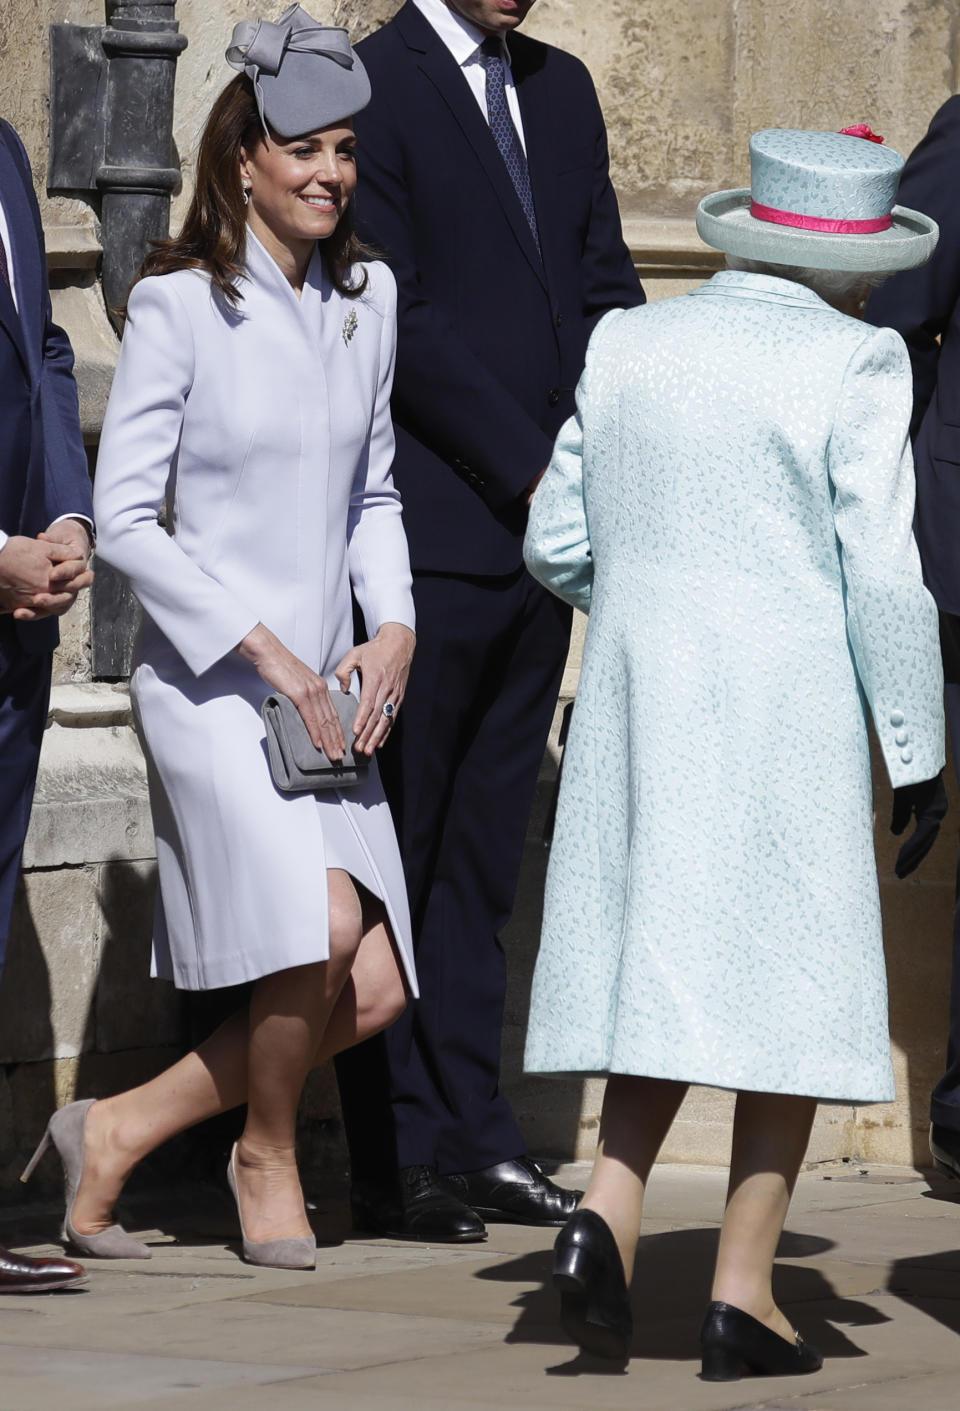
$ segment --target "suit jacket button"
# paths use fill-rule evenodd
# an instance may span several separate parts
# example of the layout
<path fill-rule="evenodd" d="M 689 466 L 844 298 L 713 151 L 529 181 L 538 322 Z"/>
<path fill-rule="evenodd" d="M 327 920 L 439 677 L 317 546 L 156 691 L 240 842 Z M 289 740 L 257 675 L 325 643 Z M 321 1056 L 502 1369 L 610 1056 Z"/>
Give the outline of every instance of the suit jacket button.
<path fill-rule="evenodd" d="M 564 318 L 562 314 L 558 313 L 555 319 L 555 326 L 558 328 L 562 327 L 564 322 Z"/>
<path fill-rule="evenodd" d="M 904 730 L 896 732 L 895 741 L 898 746 L 906 746 L 909 742 L 909 734 Z"/>
<path fill-rule="evenodd" d="M 551 407 L 557 406 L 560 400 L 561 396 L 559 389 L 554 388 L 549 391 L 548 396 L 548 402 Z"/>
<path fill-rule="evenodd" d="M 905 718 L 901 710 L 893 710 L 890 715 L 890 724 L 895 728 L 902 726 Z"/>
<path fill-rule="evenodd" d="M 911 749 L 907 748 L 901 751 L 901 761 L 905 764 L 910 764 L 913 758 L 913 753 Z"/>

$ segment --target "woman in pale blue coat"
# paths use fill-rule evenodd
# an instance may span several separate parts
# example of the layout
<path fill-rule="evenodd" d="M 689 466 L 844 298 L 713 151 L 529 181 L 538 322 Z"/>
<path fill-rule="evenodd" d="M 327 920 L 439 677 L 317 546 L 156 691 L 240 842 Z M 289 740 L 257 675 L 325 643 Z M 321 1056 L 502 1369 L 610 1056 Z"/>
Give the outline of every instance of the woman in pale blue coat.
<path fill-rule="evenodd" d="M 564 428 L 533 504 L 524 554 L 534 577 L 589 614 L 580 685 L 565 761 L 525 1056 L 529 1072 L 609 1073 L 598 1159 L 582 1208 L 558 1239 L 556 1273 L 567 1331 L 587 1349 L 624 1356 L 631 1336 L 624 1270 L 631 1271 L 647 1175 L 690 1082 L 738 1091 L 730 1191 L 703 1345 L 706 1377 L 735 1377 L 745 1370 L 810 1371 L 821 1365 L 774 1304 L 770 1283 L 773 1257 L 818 1100 L 864 1104 L 893 1099 L 865 705 L 869 708 L 901 812 L 916 811 L 931 842 L 941 808 L 944 741 L 936 607 L 923 586 L 912 530 L 914 487 L 908 438 L 912 375 L 898 334 L 866 327 L 848 313 L 876 273 L 923 262 L 937 241 L 933 222 L 893 205 L 902 158 L 885 147 L 853 135 L 770 131 L 751 141 L 753 192 L 719 192 L 700 205 L 700 233 L 736 264 L 690 295 L 604 318 L 591 343 L 575 416 Z"/>
<path fill-rule="evenodd" d="M 368 102 L 370 85 L 344 29 L 322 27 L 295 4 L 278 21 L 238 24 L 226 59 L 239 73 L 215 101 L 200 141 L 194 193 L 181 235 L 150 254 L 134 291 L 101 443 L 96 492 L 100 555 L 127 576 L 146 613 L 130 689 L 147 759 L 161 885 L 153 968 L 185 990 L 210 990 L 251 981 L 250 998 L 192 1053 L 146 1083 L 98 1101 L 83 1099 L 54 1113 L 39 1152 L 52 1140 L 64 1163 L 67 1187 L 66 1235 L 74 1245 L 99 1258 L 149 1258 L 150 1249 L 113 1224 L 112 1207 L 131 1169 L 163 1140 L 215 1114 L 246 1103 L 246 1119 L 228 1164 L 246 1260 L 271 1267 L 313 1269 L 317 1253 L 296 1166 L 296 1112 L 308 1070 L 394 1020 L 416 987 L 406 892 L 398 845 L 373 758 L 365 781 L 351 788 L 287 795 L 273 785 L 259 707 L 273 690 L 293 701 L 314 745 L 338 760 L 347 744 L 331 695 L 361 675 L 360 698 L 344 723 L 355 750 L 372 758 L 401 704 L 414 643 L 411 579 L 400 502 L 391 477 L 394 442 L 389 406 L 395 347 L 396 286 L 386 265 L 367 261 L 350 228 L 356 170 L 352 116 Z M 355 644 L 352 595 L 363 613 L 369 640 Z"/>

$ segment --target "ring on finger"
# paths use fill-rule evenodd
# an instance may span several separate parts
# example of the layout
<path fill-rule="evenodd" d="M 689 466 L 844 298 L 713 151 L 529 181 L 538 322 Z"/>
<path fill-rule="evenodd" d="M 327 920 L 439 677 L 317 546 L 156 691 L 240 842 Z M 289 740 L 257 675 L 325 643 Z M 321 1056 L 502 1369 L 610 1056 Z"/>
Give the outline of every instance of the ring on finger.
<path fill-rule="evenodd" d="M 396 713 L 397 706 L 392 702 L 388 701 L 383 705 L 381 715 L 386 718 L 391 723 Z"/>

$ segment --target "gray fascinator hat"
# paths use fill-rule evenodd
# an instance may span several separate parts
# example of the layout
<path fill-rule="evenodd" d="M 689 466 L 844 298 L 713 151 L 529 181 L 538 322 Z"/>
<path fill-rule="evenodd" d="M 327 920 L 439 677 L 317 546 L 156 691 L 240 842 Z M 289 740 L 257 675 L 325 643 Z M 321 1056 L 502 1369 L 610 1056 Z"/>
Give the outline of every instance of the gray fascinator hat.
<path fill-rule="evenodd" d="M 321 26 L 298 4 L 292 4 L 276 22 L 261 20 L 236 24 L 225 58 L 231 67 L 246 74 L 253 84 L 258 109 L 265 132 L 270 128 L 281 136 L 292 137 L 311 132 L 352 116 L 368 104 L 371 94 L 368 76 L 344 28 Z"/>

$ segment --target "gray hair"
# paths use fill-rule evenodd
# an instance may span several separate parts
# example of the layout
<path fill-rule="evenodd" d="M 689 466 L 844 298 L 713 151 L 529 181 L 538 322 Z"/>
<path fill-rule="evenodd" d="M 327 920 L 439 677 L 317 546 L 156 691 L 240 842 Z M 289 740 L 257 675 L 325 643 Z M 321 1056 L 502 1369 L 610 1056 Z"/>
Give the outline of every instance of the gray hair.
<path fill-rule="evenodd" d="M 827 302 L 833 304 L 866 297 L 890 277 L 890 272 L 826 270 L 775 264 L 726 254 L 726 264 L 729 269 L 749 273 L 763 274 L 796 282 L 812 290 Z"/>

